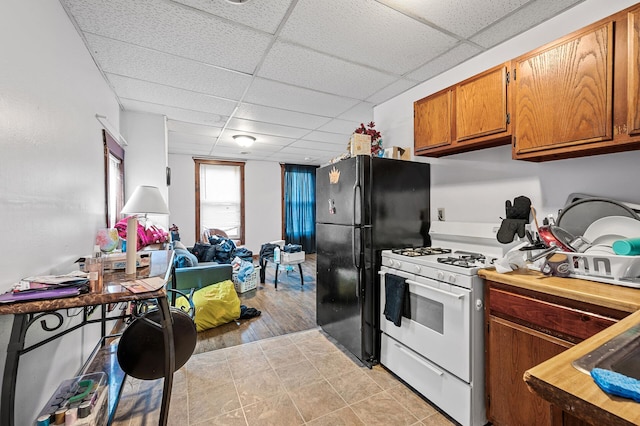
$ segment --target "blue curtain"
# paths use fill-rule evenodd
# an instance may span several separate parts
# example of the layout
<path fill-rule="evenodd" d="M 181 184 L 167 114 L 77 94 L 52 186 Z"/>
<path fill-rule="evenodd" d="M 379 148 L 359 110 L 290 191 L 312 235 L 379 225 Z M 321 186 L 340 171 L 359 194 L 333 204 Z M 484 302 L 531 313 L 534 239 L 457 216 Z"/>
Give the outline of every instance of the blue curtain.
<path fill-rule="evenodd" d="M 284 205 L 285 215 L 285 240 L 287 243 L 300 244 L 305 252 L 310 253 L 316 253 L 315 214 L 315 166 L 291 165 L 284 165 L 284 182 L 285 201 Z"/>

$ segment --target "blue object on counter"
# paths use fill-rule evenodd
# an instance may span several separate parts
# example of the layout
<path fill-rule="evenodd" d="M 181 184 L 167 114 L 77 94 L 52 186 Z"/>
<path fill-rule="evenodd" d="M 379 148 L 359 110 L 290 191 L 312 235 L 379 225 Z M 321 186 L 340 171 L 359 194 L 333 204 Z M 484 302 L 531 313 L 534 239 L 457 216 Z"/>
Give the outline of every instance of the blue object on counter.
<path fill-rule="evenodd" d="M 618 240 L 613 243 L 612 247 L 616 255 L 627 255 L 631 256 L 636 255 L 640 255 L 640 238 L 633 238 L 629 239 Z"/>
<path fill-rule="evenodd" d="M 616 372 L 599 368 L 595 368 L 591 371 L 591 375 L 597 385 L 604 391 L 610 394 L 632 399 L 635 401 L 640 402 L 640 380 L 626 376 Z"/>

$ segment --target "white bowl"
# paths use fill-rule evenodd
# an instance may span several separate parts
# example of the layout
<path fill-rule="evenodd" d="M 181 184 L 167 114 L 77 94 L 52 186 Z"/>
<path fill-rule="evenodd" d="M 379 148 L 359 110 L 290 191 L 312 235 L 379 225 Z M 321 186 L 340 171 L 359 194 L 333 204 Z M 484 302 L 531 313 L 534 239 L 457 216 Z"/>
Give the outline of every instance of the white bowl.
<path fill-rule="evenodd" d="M 595 244 L 597 245 L 593 245 L 587 249 L 584 253 L 586 254 L 593 255 L 615 255 L 615 253 L 611 245 L 603 244 Z"/>

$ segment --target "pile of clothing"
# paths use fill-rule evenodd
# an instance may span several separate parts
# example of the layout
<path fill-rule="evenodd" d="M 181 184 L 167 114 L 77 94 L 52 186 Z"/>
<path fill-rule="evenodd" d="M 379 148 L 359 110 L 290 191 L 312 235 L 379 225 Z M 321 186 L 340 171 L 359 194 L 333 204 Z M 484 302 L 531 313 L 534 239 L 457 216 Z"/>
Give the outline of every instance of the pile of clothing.
<path fill-rule="evenodd" d="M 244 260 L 251 261 L 253 255 L 251 251 L 243 247 L 237 248 L 234 242 L 228 238 L 220 236 L 211 236 L 209 239 L 209 244 L 203 243 L 196 243 L 191 251 L 195 255 L 199 262 L 215 262 L 221 264 L 231 264 L 232 260 L 236 257 Z"/>

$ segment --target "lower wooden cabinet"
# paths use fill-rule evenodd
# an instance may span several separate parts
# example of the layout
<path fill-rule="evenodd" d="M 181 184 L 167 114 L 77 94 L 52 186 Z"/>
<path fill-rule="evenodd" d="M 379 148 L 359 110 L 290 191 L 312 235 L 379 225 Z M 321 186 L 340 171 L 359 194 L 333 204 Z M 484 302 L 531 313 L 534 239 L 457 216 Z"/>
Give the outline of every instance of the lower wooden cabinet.
<path fill-rule="evenodd" d="M 485 288 L 485 329 L 486 407 L 488 420 L 496 426 L 533 426 L 554 425 L 575 426 L 588 424 L 571 416 L 529 391 L 523 377 L 525 371 L 551 358 L 590 336 L 599 332 L 623 318 L 627 313 L 560 298 L 487 280 Z"/>
<path fill-rule="evenodd" d="M 562 352 L 573 344 L 546 335 L 503 319 L 491 316 L 488 325 L 490 329 L 488 343 L 490 350 L 488 358 L 488 369 L 490 373 L 487 377 L 487 405 L 490 420 L 496 425 L 551 425 L 551 404 L 531 393 L 523 379 L 524 372 L 530 368 Z"/>

